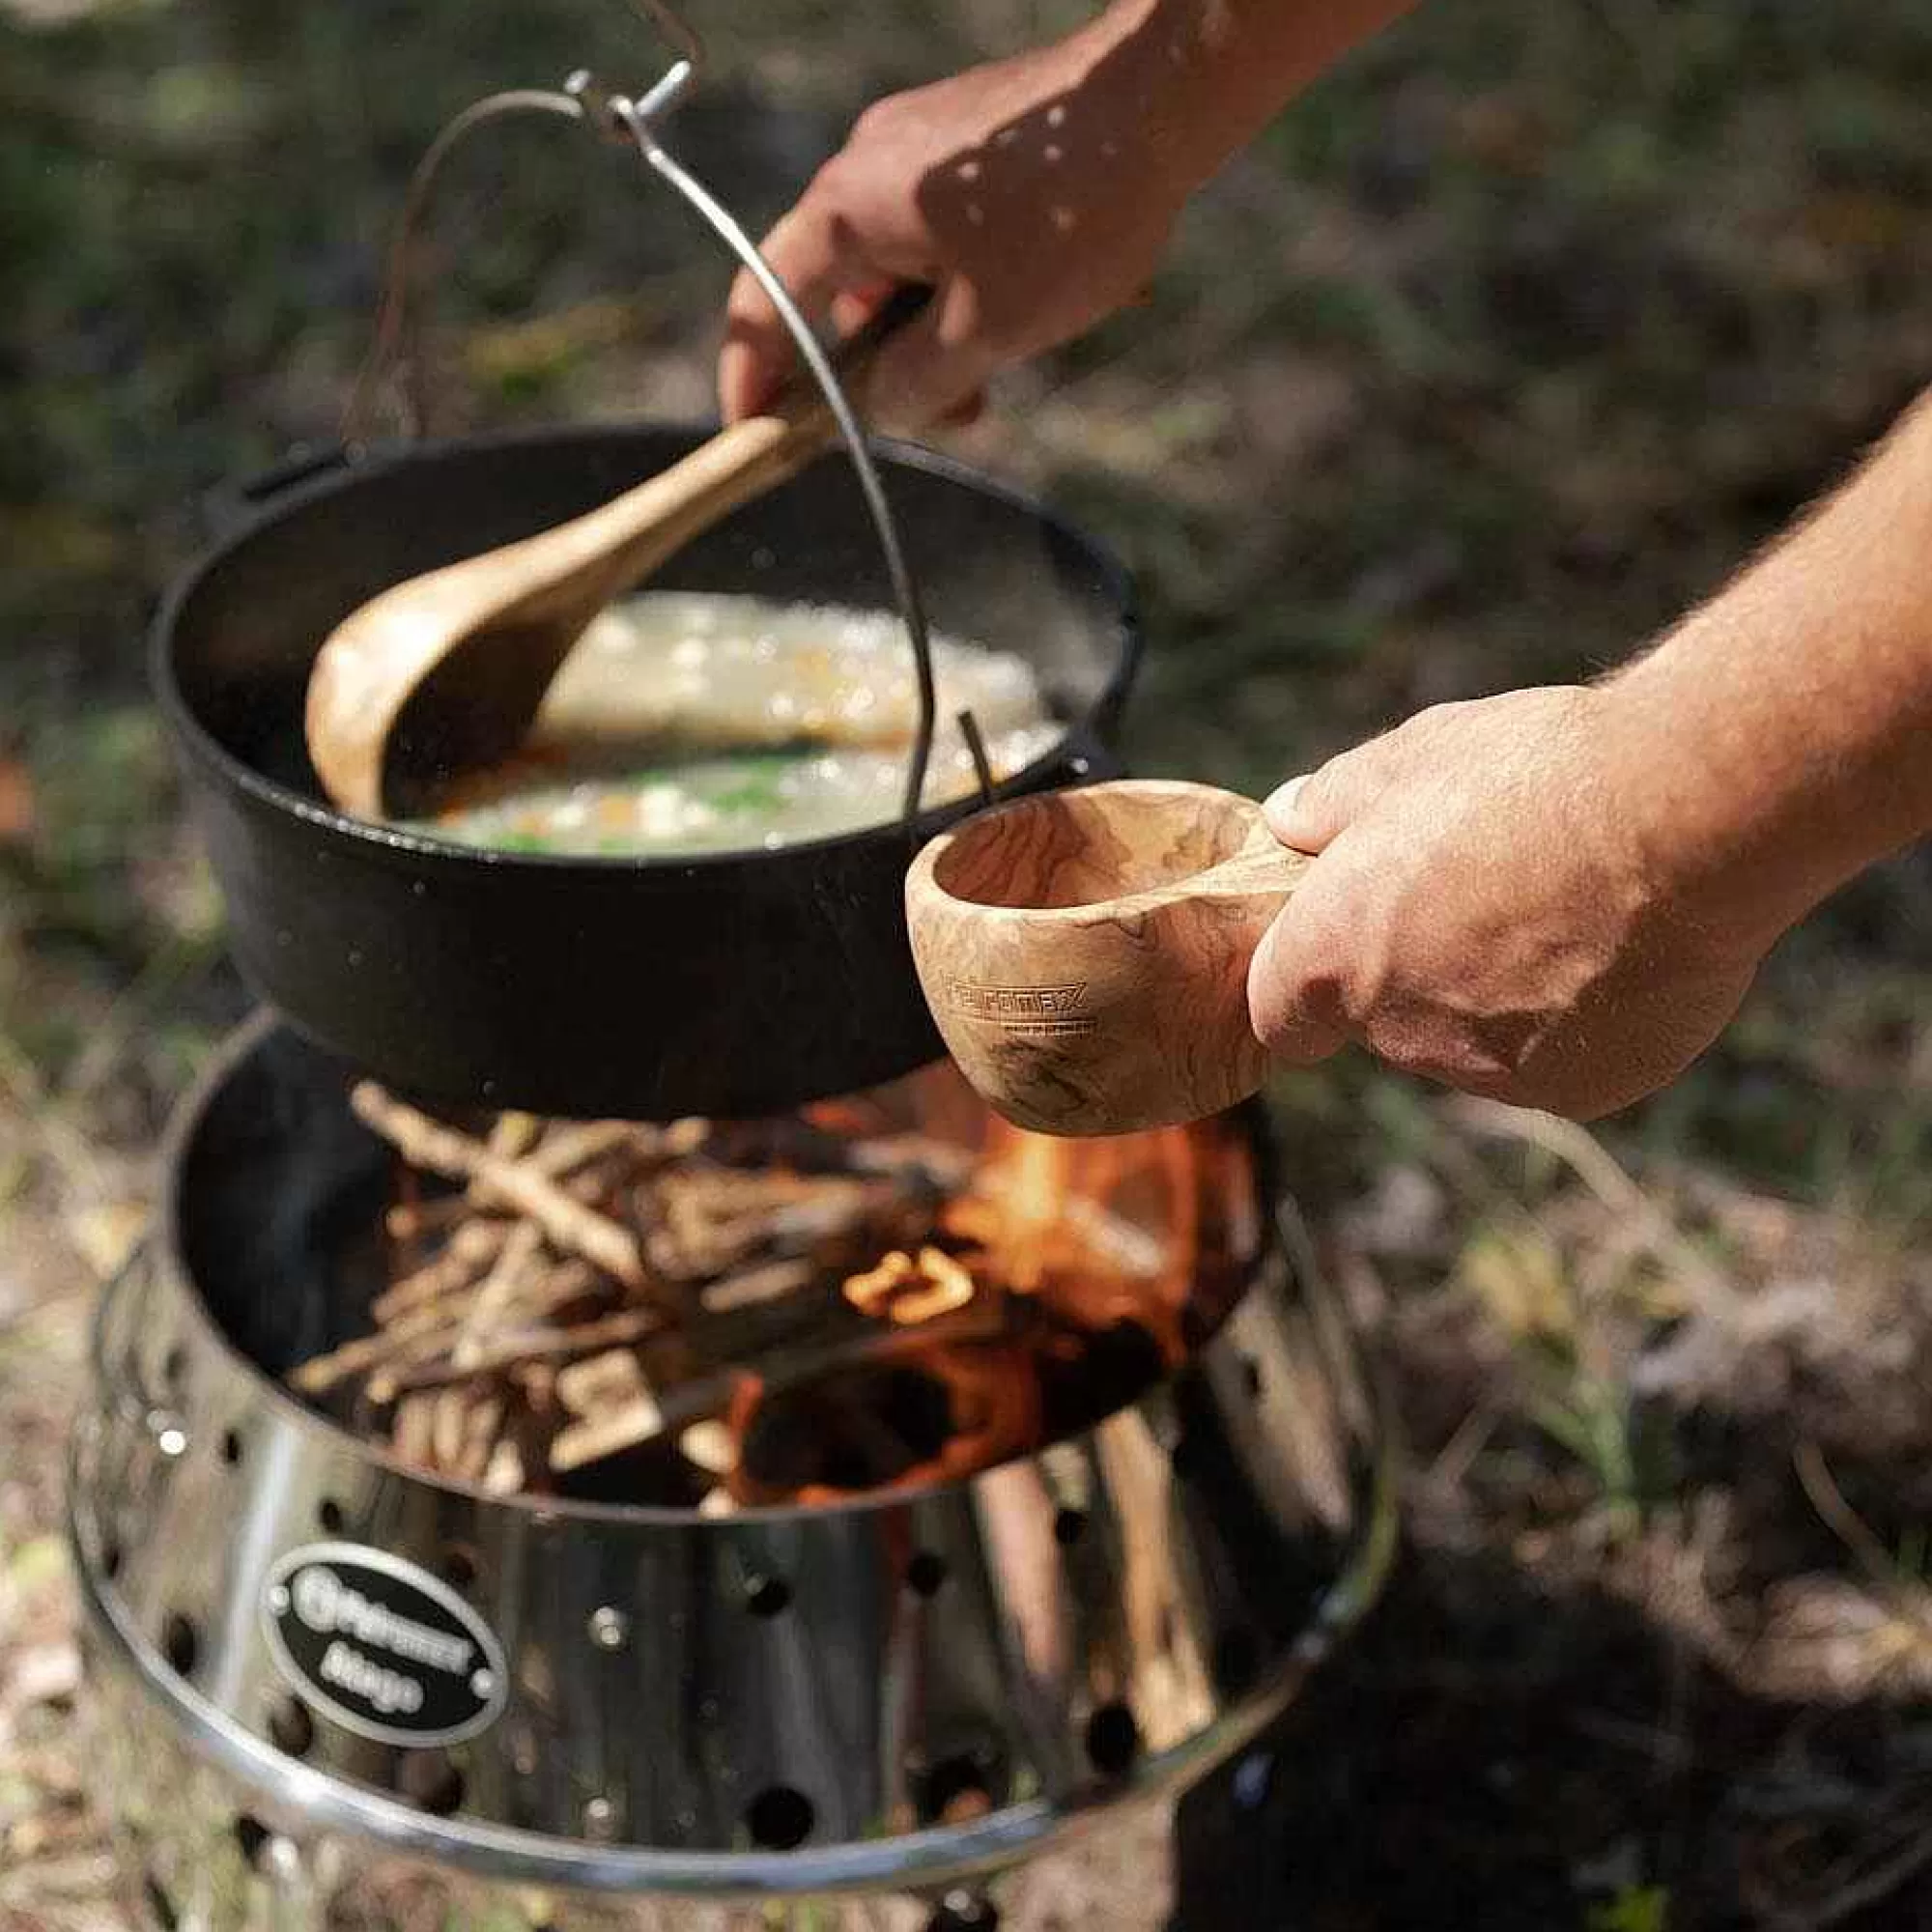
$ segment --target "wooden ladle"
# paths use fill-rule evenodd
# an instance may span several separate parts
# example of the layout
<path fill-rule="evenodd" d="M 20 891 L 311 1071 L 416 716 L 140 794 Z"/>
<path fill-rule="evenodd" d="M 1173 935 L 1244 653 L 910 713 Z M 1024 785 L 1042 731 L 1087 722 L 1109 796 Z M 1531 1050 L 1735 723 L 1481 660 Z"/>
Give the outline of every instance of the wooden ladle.
<path fill-rule="evenodd" d="M 542 532 L 395 584 L 357 609 L 327 638 L 311 670 L 304 727 L 311 760 L 326 794 L 346 812 L 379 819 L 395 801 L 417 802 L 449 777 L 504 759 L 523 741 L 564 660 L 597 613 L 726 515 L 793 476 L 825 451 L 837 437 L 836 418 L 814 383 L 801 375 L 766 413 L 734 423 L 668 469 L 588 513 Z M 834 359 L 862 410 L 867 377 L 881 346 L 925 303 L 929 292 L 908 289 L 846 342 Z"/>
<path fill-rule="evenodd" d="M 1015 1125 L 1056 1135 L 1106 1135 L 1197 1120 L 1243 1100 L 1264 1083 L 1267 1054 L 1250 1026 L 1245 980 L 1256 947 L 1312 861 L 1276 841 L 1255 801 L 1216 788 L 1186 782 L 1123 781 L 1033 797 L 977 815 L 926 845 L 909 869 L 905 898 L 912 947 L 923 992 L 949 1050 L 980 1095 Z"/>

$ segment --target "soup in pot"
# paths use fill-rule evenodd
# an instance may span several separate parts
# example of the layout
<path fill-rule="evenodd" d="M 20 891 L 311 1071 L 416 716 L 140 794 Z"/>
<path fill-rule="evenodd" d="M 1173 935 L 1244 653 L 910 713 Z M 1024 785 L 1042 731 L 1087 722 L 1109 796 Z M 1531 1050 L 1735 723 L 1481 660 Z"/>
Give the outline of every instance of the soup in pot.
<path fill-rule="evenodd" d="M 904 629 L 895 614 L 711 593 L 649 592 L 611 608 L 592 624 L 557 677 L 517 759 L 458 785 L 426 829 L 469 845 L 567 855 L 679 856 L 778 847 L 887 824 L 900 811 L 919 710 L 916 678 Z M 938 725 L 923 800 L 929 808 L 966 796 L 978 783 L 970 752 L 955 719 L 971 710 L 997 781 L 1045 754 L 1062 733 L 1031 666 L 1017 656 L 936 633 L 932 639 Z"/>

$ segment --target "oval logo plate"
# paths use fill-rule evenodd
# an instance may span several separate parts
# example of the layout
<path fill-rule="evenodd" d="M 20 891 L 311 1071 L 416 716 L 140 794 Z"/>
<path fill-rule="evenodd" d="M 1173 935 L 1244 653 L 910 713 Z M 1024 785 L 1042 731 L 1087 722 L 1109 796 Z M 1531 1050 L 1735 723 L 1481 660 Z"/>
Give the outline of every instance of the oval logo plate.
<path fill-rule="evenodd" d="M 266 1638 L 279 1668 L 317 1711 L 364 1738 L 408 1747 L 449 1745 L 476 1735 L 500 1717 L 507 1697 L 507 1673 L 500 1644 L 475 1612 L 438 1577 L 382 1551 L 351 1544 L 325 1544 L 291 1550 L 275 1563 L 265 1584 L 262 1608 Z"/>

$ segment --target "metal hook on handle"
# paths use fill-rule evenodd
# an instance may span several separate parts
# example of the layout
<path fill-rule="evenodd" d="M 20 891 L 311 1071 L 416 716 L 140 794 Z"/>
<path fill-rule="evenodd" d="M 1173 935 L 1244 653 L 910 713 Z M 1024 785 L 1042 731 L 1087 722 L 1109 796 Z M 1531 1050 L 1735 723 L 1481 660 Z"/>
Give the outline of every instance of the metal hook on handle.
<path fill-rule="evenodd" d="M 693 87 L 706 66 L 705 48 L 697 33 L 667 0 L 629 0 L 634 12 L 656 27 L 679 56 L 673 67 L 645 94 L 636 101 L 635 112 L 647 121 L 670 112 Z"/>

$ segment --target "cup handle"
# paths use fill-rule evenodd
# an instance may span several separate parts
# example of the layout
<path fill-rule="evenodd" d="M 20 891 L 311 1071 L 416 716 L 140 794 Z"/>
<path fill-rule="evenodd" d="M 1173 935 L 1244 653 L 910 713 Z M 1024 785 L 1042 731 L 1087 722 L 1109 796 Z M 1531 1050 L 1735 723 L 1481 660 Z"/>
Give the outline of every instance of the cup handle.
<path fill-rule="evenodd" d="M 1293 893 L 1314 862 L 1311 856 L 1281 844 L 1262 818 L 1257 806 L 1255 823 L 1244 844 L 1234 856 L 1185 881 L 1182 889 L 1188 897 L 1260 897 L 1278 895 L 1284 899 Z"/>

